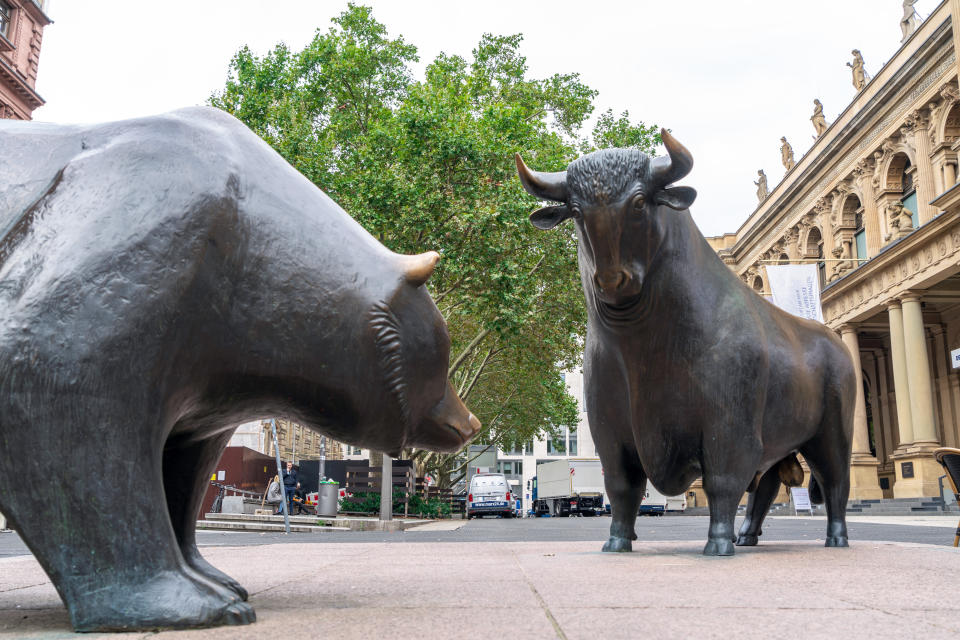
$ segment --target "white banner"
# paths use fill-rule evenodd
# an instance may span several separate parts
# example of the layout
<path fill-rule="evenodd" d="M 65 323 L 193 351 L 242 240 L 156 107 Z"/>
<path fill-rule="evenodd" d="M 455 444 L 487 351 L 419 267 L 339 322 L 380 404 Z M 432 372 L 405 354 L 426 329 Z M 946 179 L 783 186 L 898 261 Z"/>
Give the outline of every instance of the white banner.
<path fill-rule="evenodd" d="M 798 316 L 823 322 L 817 264 L 805 264 L 803 265 L 773 265 L 765 266 L 772 296 L 772 301 L 775 305 L 788 312 Z"/>

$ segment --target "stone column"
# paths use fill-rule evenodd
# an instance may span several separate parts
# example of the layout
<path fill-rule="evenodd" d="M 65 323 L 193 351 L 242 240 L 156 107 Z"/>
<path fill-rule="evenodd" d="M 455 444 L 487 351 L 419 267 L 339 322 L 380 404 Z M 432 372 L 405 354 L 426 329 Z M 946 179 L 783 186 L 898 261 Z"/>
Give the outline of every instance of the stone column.
<path fill-rule="evenodd" d="M 924 330 L 920 296 L 908 291 L 901 299 L 904 343 L 913 433 L 913 441 L 905 450 L 901 449 L 895 457 L 897 477 L 894 492 L 896 498 L 917 497 L 931 497 L 939 495 L 938 477 L 942 474 L 942 469 L 932 456 L 932 451 L 939 446 L 935 424 L 928 352 Z"/>
<path fill-rule="evenodd" d="M 882 491 L 879 486 L 877 474 L 878 461 L 870 452 L 868 427 L 863 386 L 862 370 L 856 326 L 848 324 L 840 328 L 842 340 L 850 353 L 854 368 L 856 383 L 856 392 L 854 412 L 854 423 L 853 446 L 851 462 L 851 476 L 850 499 L 858 500 L 882 498 Z"/>
<path fill-rule="evenodd" d="M 904 339 L 902 311 L 899 300 L 893 300 L 887 304 L 890 332 L 891 354 L 893 369 L 898 427 L 899 444 L 896 451 L 904 449 L 913 442 L 913 431 Z"/>
<path fill-rule="evenodd" d="M 951 25 L 960 25 L 960 0 L 950 0 L 951 18 Z M 955 52 L 960 52 L 960 29 L 954 28 L 952 31 L 952 35 Z M 955 70 L 960 76 L 960 54 L 956 58 L 956 66 Z"/>
<path fill-rule="evenodd" d="M 878 210 L 875 191 L 872 182 L 872 177 L 874 169 L 874 162 L 870 157 L 860 161 L 854 170 L 854 175 L 862 192 L 861 204 L 863 208 L 863 219 L 868 257 L 873 257 L 878 252 L 882 245 L 882 233 L 883 223 Z"/>
<path fill-rule="evenodd" d="M 934 218 L 937 213 L 937 209 L 928 203 L 938 196 L 935 185 L 933 168 L 930 157 L 930 140 L 926 133 L 928 115 L 925 110 L 918 110 L 911 115 L 913 122 L 912 131 L 909 135 L 916 150 L 917 174 L 918 218 L 921 225 Z"/>
<path fill-rule="evenodd" d="M 931 328 L 934 340 L 932 352 L 934 364 L 936 368 L 936 381 L 939 392 L 940 404 L 943 423 L 943 438 L 945 447 L 947 439 L 952 439 L 952 431 L 956 429 L 957 424 L 954 419 L 955 413 L 949 386 L 949 372 L 947 358 L 946 337 L 942 326 L 936 325 Z"/>
<path fill-rule="evenodd" d="M 890 408 L 886 356 L 884 351 L 879 350 L 876 356 L 877 373 L 878 387 L 877 391 L 880 399 L 881 423 L 885 446 L 883 452 L 878 452 L 878 457 L 886 461 L 887 455 L 895 449 L 892 430 L 893 420 L 891 416 Z"/>
<path fill-rule="evenodd" d="M 858 339 L 856 326 L 849 324 L 840 327 L 841 337 L 851 356 L 856 376 L 856 396 L 854 414 L 853 458 L 865 455 L 871 457 L 869 445 L 869 441 L 862 373 Z"/>
<path fill-rule="evenodd" d="M 945 163 L 943 167 L 944 185 L 943 191 L 949 190 L 956 182 L 956 165 L 952 162 L 948 160 Z"/>
<path fill-rule="evenodd" d="M 910 293 L 901 298 L 904 330 L 904 345 L 906 353 L 906 363 L 909 382 L 911 415 L 912 419 L 914 444 L 938 442 L 933 413 L 932 388 L 929 370 L 929 362 L 924 330 L 920 296 Z"/>

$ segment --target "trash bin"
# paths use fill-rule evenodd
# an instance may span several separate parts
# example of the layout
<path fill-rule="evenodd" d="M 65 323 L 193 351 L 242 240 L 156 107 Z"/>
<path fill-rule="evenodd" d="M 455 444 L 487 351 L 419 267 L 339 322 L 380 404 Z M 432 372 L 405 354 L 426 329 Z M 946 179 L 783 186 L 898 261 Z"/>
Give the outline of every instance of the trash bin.
<path fill-rule="evenodd" d="M 339 487 L 339 483 L 320 483 L 318 493 L 317 515 L 325 517 L 336 517 L 338 512 Z"/>

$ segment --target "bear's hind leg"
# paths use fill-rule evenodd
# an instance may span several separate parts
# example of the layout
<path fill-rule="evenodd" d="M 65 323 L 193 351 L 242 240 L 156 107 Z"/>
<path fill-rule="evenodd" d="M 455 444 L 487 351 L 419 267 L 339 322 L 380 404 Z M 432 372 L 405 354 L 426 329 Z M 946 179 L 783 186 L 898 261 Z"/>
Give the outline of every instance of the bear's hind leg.
<path fill-rule="evenodd" d="M 163 469 L 164 486 L 171 522 L 183 557 L 192 568 L 209 578 L 224 585 L 239 595 L 243 600 L 247 600 L 249 594 L 237 581 L 213 566 L 200 554 L 196 541 L 196 520 L 209 483 L 209 479 L 232 434 L 232 429 L 206 439 L 198 440 L 187 437 L 171 437 L 164 448 Z"/>

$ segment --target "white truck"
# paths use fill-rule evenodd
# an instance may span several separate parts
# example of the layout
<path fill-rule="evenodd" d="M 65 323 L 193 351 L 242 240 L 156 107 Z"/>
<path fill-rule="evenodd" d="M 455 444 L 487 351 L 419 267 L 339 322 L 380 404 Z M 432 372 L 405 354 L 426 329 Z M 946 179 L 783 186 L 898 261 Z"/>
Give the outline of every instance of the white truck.
<path fill-rule="evenodd" d="M 686 497 L 684 493 L 676 496 L 665 496 L 656 489 L 648 479 L 643 499 L 639 508 L 639 515 L 657 515 L 662 516 L 665 512 L 676 511 L 684 511 L 686 507 Z"/>
<path fill-rule="evenodd" d="M 533 479 L 532 495 L 534 515 L 539 516 L 567 517 L 571 515 L 591 516 L 604 512 L 604 496 L 603 471 L 599 458 L 571 458 L 537 464 L 537 474 Z"/>

